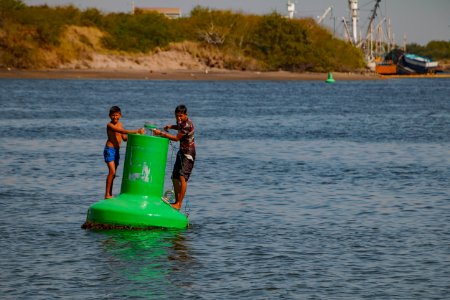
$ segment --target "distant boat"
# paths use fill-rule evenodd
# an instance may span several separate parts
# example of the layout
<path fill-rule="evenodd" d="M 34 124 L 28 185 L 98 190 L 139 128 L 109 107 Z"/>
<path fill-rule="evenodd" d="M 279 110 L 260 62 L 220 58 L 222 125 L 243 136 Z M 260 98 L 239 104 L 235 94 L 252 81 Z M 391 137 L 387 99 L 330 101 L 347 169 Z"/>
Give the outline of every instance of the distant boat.
<path fill-rule="evenodd" d="M 375 70 L 378 74 L 385 75 L 393 75 L 397 74 L 397 64 L 395 64 L 390 61 L 386 62 L 384 62 L 376 64 Z"/>
<path fill-rule="evenodd" d="M 419 74 L 423 74 L 436 73 L 439 69 L 438 62 L 432 60 L 428 58 L 413 54 L 404 53 L 401 49 L 395 49 L 388 53 L 384 58 L 382 62 L 377 63 L 376 68 L 376 73 L 384 75 L 393 75 L 400 74 L 404 75 Z"/>
<path fill-rule="evenodd" d="M 404 67 L 411 69 L 418 73 L 430 73 L 434 71 L 438 66 L 438 62 L 434 61 L 431 60 L 425 57 L 420 56 L 413 54 L 404 54 L 403 56 L 403 60 L 402 62 Z"/>
<path fill-rule="evenodd" d="M 394 49 L 385 55 L 382 61 L 377 61 L 376 65 L 375 70 L 378 74 L 385 75 L 394 75 L 398 74 L 398 69 L 397 67 L 398 63 L 404 54 L 403 50 L 398 49 Z"/>

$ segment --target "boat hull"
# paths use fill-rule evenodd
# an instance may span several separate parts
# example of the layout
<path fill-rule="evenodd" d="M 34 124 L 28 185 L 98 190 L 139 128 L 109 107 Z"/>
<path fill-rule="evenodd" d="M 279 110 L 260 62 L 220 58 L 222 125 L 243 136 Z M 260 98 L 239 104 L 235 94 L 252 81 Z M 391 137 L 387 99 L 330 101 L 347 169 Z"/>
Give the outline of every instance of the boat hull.
<path fill-rule="evenodd" d="M 399 49 L 394 49 L 385 55 L 382 62 L 377 63 L 375 70 L 378 74 L 383 75 L 404 75 L 425 74 L 436 73 L 439 69 L 438 62 L 432 61 L 430 59 L 413 54 L 404 53 L 404 51 Z"/>
<path fill-rule="evenodd" d="M 393 75 L 397 74 L 397 65 L 395 64 L 378 64 L 377 66 L 376 64 L 375 70 L 378 74 L 385 75 Z"/>
<path fill-rule="evenodd" d="M 438 66 L 438 62 L 432 61 L 426 58 L 420 56 L 409 54 L 405 54 L 401 62 L 403 67 L 412 70 L 416 73 L 422 74 L 425 73 L 434 73 Z"/>

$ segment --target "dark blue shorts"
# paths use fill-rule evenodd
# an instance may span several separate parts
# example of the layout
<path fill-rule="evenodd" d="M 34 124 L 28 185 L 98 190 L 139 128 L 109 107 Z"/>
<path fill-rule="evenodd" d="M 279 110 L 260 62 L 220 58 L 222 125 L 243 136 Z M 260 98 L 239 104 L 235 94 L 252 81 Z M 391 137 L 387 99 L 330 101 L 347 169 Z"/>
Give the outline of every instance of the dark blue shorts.
<path fill-rule="evenodd" d="M 103 154 L 104 156 L 104 161 L 107 163 L 114 161 L 116 165 L 119 165 L 120 155 L 119 151 L 120 149 L 118 148 L 114 148 L 105 146 Z"/>
<path fill-rule="evenodd" d="M 184 177 L 186 181 L 188 181 L 193 169 L 195 158 L 195 153 L 192 159 L 187 158 L 184 154 L 179 151 L 176 157 L 176 161 L 174 165 L 172 175 L 172 179 L 176 179 L 180 178 L 180 175 Z"/>

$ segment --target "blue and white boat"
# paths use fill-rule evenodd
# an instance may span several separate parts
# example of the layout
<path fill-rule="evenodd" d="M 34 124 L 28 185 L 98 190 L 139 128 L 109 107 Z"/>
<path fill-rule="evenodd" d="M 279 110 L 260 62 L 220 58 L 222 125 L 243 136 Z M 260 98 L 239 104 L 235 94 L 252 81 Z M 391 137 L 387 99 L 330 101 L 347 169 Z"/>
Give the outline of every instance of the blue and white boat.
<path fill-rule="evenodd" d="M 403 56 L 403 60 L 402 62 L 404 67 L 411 69 L 417 73 L 431 73 L 435 72 L 436 68 L 438 68 L 438 62 L 430 60 L 429 58 L 424 57 L 413 54 L 404 54 Z"/>

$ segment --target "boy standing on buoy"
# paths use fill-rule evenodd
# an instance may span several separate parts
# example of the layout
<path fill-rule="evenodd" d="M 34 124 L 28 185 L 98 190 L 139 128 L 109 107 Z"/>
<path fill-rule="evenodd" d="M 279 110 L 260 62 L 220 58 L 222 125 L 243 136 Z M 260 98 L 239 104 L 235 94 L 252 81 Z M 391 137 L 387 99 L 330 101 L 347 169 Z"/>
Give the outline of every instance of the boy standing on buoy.
<path fill-rule="evenodd" d="M 127 133 L 133 133 L 142 134 L 146 131 L 142 128 L 135 130 L 125 130 L 122 125 L 119 121 L 121 117 L 121 111 L 118 106 L 114 106 L 110 108 L 109 116 L 111 120 L 107 125 L 107 139 L 103 154 L 104 154 L 104 160 L 108 167 L 109 171 L 108 175 L 106 179 L 105 199 L 112 198 L 112 193 L 113 183 L 115 176 L 116 171 L 119 164 L 120 156 L 119 151 L 122 140 L 127 141 Z"/>
<path fill-rule="evenodd" d="M 164 128 L 164 132 L 157 129 L 153 130 L 155 135 L 164 137 L 174 141 L 180 141 L 180 146 L 173 169 L 172 178 L 174 189 L 176 202 L 171 206 L 180 211 L 187 187 L 187 183 L 191 174 L 194 165 L 196 154 L 194 135 L 194 123 L 188 118 L 186 105 L 178 105 L 175 110 L 176 125 L 166 125 Z M 177 135 L 173 135 L 165 133 L 170 129 L 176 130 L 178 131 Z"/>

